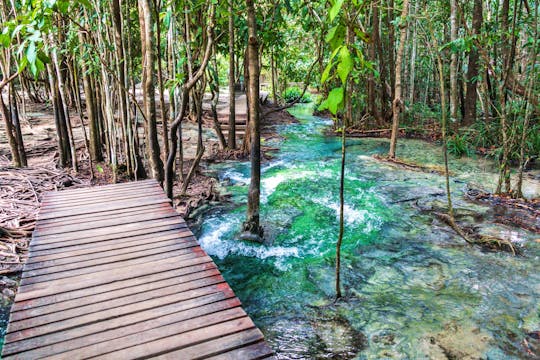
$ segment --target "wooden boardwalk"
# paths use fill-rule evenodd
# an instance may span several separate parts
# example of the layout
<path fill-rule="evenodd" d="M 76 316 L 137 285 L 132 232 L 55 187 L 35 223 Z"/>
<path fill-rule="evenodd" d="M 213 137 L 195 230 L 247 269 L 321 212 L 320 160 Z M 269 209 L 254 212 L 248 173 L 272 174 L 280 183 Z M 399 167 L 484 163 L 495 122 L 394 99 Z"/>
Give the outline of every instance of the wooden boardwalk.
<path fill-rule="evenodd" d="M 272 351 L 264 341 L 263 336 L 242 308 L 240 302 L 223 278 L 210 257 L 203 251 L 181 217 L 173 209 L 156 181 L 138 182 L 48 193 L 44 198 L 17 296 L 13 305 L 3 351 L 3 358 L 35 359 L 40 358 L 69 359 L 96 358 L 120 359 L 137 358 L 186 359 L 258 359 L 272 357 Z"/>

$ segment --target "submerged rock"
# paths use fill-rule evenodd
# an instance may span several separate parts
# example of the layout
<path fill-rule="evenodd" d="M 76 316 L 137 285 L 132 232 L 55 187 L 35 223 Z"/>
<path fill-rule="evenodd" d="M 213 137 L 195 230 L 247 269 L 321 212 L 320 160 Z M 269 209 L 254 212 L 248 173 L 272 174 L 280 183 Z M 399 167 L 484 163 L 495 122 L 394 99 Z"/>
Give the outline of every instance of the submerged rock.
<path fill-rule="evenodd" d="M 324 358 L 335 359 L 350 359 L 354 358 L 366 347 L 367 343 L 365 335 L 355 330 L 345 319 L 337 318 L 329 319 L 319 320 L 313 324 L 313 327 L 317 336 L 321 341 L 326 353 Z"/>
<path fill-rule="evenodd" d="M 478 328 L 473 326 L 460 326 L 453 322 L 445 325 L 445 330 L 427 338 L 421 340 L 420 348 L 427 357 L 434 360 L 466 360 L 483 359 L 491 340 L 489 335 Z"/>

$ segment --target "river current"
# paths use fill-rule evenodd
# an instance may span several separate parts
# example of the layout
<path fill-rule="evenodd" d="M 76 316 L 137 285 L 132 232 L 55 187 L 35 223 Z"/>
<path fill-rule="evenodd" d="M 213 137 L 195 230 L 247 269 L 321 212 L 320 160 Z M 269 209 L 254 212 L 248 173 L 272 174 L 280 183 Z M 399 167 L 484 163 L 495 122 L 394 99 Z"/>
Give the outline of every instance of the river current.
<path fill-rule="evenodd" d="M 277 127 L 281 137 L 274 159 L 264 164 L 262 174 L 261 217 L 267 241 L 262 245 L 236 240 L 245 217 L 249 169 L 249 163 L 222 163 L 209 167 L 219 179 L 224 191 L 231 194 L 231 202 L 213 205 L 198 215 L 201 226 L 196 230 L 201 245 L 213 258 L 250 315 L 281 359 L 448 359 L 503 359 L 524 358 L 539 350 L 540 243 L 535 235 L 520 229 L 493 223 L 493 209 L 466 201 L 463 196 L 468 185 L 493 191 L 496 178 L 496 166 L 489 161 L 451 158 L 451 186 L 457 211 L 461 218 L 479 227 L 482 232 L 512 239 L 522 251 L 522 256 L 485 251 L 468 245 L 451 230 L 436 220 L 428 209 L 445 209 L 444 177 L 438 174 L 399 169 L 374 159 L 373 155 L 387 153 L 388 141 L 384 139 L 348 139 L 345 190 L 345 231 L 342 266 L 344 298 L 334 304 L 334 267 L 339 207 L 338 199 L 341 147 L 340 138 L 323 136 L 323 131 L 331 124 L 330 120 L 312 116 L 309 106 L 297 106 L 291 112 L 300 122 Z M 399 140 L 398 156 L 424 164 L 440 165 L 442 160 L 440 147 L 414 140 Z M 538 196 L 538 182 L 531 181 L 526 184 L 526 194 Z"/>

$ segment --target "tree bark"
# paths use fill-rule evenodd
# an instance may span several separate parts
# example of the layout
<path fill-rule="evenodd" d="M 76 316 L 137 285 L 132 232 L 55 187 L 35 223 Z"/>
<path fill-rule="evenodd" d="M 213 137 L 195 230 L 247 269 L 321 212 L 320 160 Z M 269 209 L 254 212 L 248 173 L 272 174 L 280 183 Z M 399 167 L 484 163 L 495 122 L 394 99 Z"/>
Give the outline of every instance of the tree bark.
<path fill-rule="evenodd" d="M 255 8 L 253 0 L 246 0 L 248 24 L 248 52 L 249 94 L 248 100 L 249 114 L 249 121 L 251 140 L 251 179 L 249 188 L 248 199 L 247 219 L 243 226 L 244 232 L 248 234 L 252 239 L 263 238 L 263 230 L 260 224 L 260 189 L 261 165 L 260 142 L 259 91 L 259 42 L 257 36 L 257 29 Z"/>
<path fill-rule="evenodd" d="M 457 70 L 458 64 L 458 54 L 453 50 L 451 54 L 450 71 L 450 123 L 457 123 L 458 109 L 458 83 L 457 78 L 458 74 Z M 451 14 L 450 12 L 451 38 L 452 42 L 457 40 L 458 33 L 457 18 L 457 0 L 450 0 L 450 6 Z M 445 94 L 441 93 L 441 98 L 445 96 Z"/>
<path fill-rule="evenodd" d="M 229 34 L 229 82 L 229 121 L 228 144 L 229 149 L 232 150 L 236 149 L 236 128 L 235 107 L 236 109 L 235 100 L 235 65 L 234 36 L 235 32 L 234 25 L 234 13 L 233 0 L 229 0 L 228 4 L 229 16 L 228 20 Z"/>
<path fill-rule="evenodd" d="M 149 0 L 138 0 L 139 8 L 139 18 L 141 26 L 141 36 L 143 59 L 143 99 L 146 118 L 147 150 L 149 163 L 153 178 L 162 183 L 164 178 L 162 161 L 160 157 L 160 148 L 158 139 L 156 119 L 155 89 L 154 86 L 154 69 L 155 61 L 154 57 L 153 32 L 153 25 L 151 5 Z"/>
<path fill-rule="evenodd" d="M 393 159 L 395 158 L 397 137 L 399 129 L 399 117 L 402 107 L 402 103 L 401 94 L 402 90 L 401 77 L 402 63 L 405 44 L 407 29 L 407 17 L 409 4 L 409 0 L 403 0 L 403 7 L 401 15 L 400 32 L 400 42 L 396 58 L 395 73 L 395 83 L 394 98 L 392 106 L 393 122 L 390 144 L 389 157 Z"/>
<path fill-rule="evenodd" d="M 469 53 L 469 60 L 467 74 L 467 79 L 465 101 L 465 113 L 463 121 L 464 125 L 471 125 L 476 119 L 476 108 L 478 95 L 477 94 L 477 79 L 479 72 L 479 55 L 478 50 L 474 46 Z M 473 17 L 472 27 L 473 35 L 480 34 L 483 20 L 482 0 L 474 0 Z"/>

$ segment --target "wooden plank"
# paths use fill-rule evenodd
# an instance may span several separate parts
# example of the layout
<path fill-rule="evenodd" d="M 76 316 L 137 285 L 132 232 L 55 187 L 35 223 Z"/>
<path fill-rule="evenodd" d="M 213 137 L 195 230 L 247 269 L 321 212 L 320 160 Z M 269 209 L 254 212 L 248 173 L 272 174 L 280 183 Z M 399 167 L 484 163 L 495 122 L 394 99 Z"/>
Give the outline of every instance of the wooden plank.
<path fill-rule="evenodd" d="M 165 196 L 161 187 L 157 185 L 149 185 L 141 187 L 137 187 L 136 190 L 128 188 L 129 189 L 112 189 L 105 191 L 90 191 L 85 194 L 70 194 L 66 191 L 64 196 L 52 197 L 45 197 L 43 200 L 43 205 L 52 206 L 60 206 L 64 204 L 74 203 L 78 202 L 83 203 L 89 200 L 100 201 L 105 201 L 110 198 L 121 196 L 133 196 L 150 193 L 159 193 L 164 196 Z"/>
<path fill-rule="evenodd" d="M 45 212 L 60 211 L 78 208 L 86 208 L 97 204 L 102 206 L 104 202 L 109 203 L 138 199 L 142 199 L 150 197 L 155 197 L 166 198 L 160 189 L 153 189 L 146 191 L 138 192 L 114 193 L 107 195 L 103 200 L 99 195 L 95 195 L 86 199 L 66 201 L 60 201 L 56 203 L 48 202 L 44 202 L 41 206 L 41 211 Z"/>
<path fill-rule="evenodd" d="M 193 236 L 185 241 L 180 242 L 175 240 L 156 246 L 156 244 L 151 244 L 145 248 L 139 249 L 127 248 L 124 253 L 116 253 L 110 256 L 106 256 L 79 261 L 65 263 L 52 266 L 46 266 L 31 270 L 25 268 L 23 278 L 35 277 L 67 272 L 71 273 L 72 270 L 81 269 L 85 269 L 84 273 L 89 272 L 93 272 L 96 266 L 107 264 L 124 262 L 128 260 L 169 252 L 177 251 L 176 255 L 190 252 L 192 247 L 198 246 L 195 237 Z"/>
<path fill-rule="evenodd" d="M 57 312 L 42 316 L 30 318 L 20 321 L 10 322 L 7 333 L 9 334 L 22 331 L 29 328 L 41 334 L 51 332 L 47 330 L 47 326 L 56 330 L 72 327 L 73 323 L 77 326 L 85 323 L 83 319 L 88 317 L 92 314 L 103 312 L 103 309 L 111 310 L 144 301 L 175 294 L 182 292 L 205 287 L 221 283 L 225 281 L 220 274 L 216 274 L 215 270 L 204 273 L 197 273 L 191 278 L 197 278 L 190 281 L 182 279 L 174 278 L 165 280 L 152 284 L 147 284 L 136 294 L 125 293 L 118 297 L 109 300 L 105 303 L 100 302 L 97 297 L 93 303 L 60 312 Z M 28 338 L 28 331 L 23 335 Z M 58 326 L 61 321 L 63 326 Z"/>
<path fill-rule="evenodd" d="M 114 189 L 116 190 L 130 188 L 135 190 L 143 186 L 147 185 L 151 185 L 153 186 L 159 184 L 153 179 L 148 179 L 135 182 L 120 183 L 95 186 L 90 188 L 81 188 L 65 189 L 60 191 L 54 192 L 50 192 L 46 193 L 46 196 L 51 197 L 62 197 L 67 195 L 78 194 L 82 194 L 92 192 L 98 192 L 103 190 Z"/>
<path fill-rule="evenodd" d="M 187 225 L 181 221 L 180 224 L 176 218 L 167 218 L 167 221 L 161 221 L 145 222 L 144 226 L 140 226 L 132 230 L 126 229 L 120 232 L 107 232 L 104 234 L 96 234 L 89 238 L 84 237 L 74 240 L 69 239 L 49 244 L 40 245 L 31 243 L 29 249 L 29 255 L 30 261 L 33 256 L 39 256 L 43 255 L 56 254 L 65 250 L 70 252 L 74 249 L 86 249 L 111 243 L 118 243 L 128 241 L 133 238 L 155 234 L 166 231 L 187 229 Z"/>
<path fill-rule="evenodd" d="M 141 254 L 138 257 L 132 258 L 131 257 L 126 260 L 77 269 L 69 270 L 42 275 L 29 277 L 24 276 L 24 271 L 20 284 L 22 286 L 34 284 L 75 277 L 87 274 L 104 271 L 111 271 L 128 267 L 135 265 L 144 266 L 150 266 L 155 261 L 182 256 L 197 256 L 192 252 L 198 247 L 190 246 L 192 247 L 182 249 L 172 248 L 171 252 L 160 252 L 151 255 Z M 65 280 L 67 281 L 76 281 L 75 279 Z"/>
<path fill-rule="evenodd" d="M 132 286 L 95 295 L 64 302 L 63 304 L 53 304 L 63 306 L 51 307 L 48 313 L 36 313 L 35 309 L 42 312 L 42 308 L 33 309 L 34 311 L 15 312 L 26 317 L 21 319 L 14 318 L 10 319 L 10 326 L 8 332 L 18 331 L 29 327 L 47 324 L 52 322 L 66 319 L 89 313 L 95 311 L 99 311 L 106 307 L 110 307 L 109 302 L 113 300 L 117 302 L 119 298 L 128 297 L 128 301 L 134 301 L 131 296 L 152 291 L 177 284 L 183 284 L 198 280 L 215 277 L 207 284 L 216 283 L 223 280 L 217 276 L 221 276 L 217 268 L 212 268 L 204 270 L 193 272 L 180 277 L 171 277 L 151 283 L 140 284 L 137 286 Z"/>
<path fill-rule="evenodd" d="M 111 352 L 105 355 L 94 357 L 94 359 L 120 359 L 131 358 L 154 357 L 159 358 L 158 355 L 168 352 L 172 353 L 170 359 L 188 359 L 193 358 L 193 354 L 186 355 L 186 347 L 205 341 L 211 340 L 244 330 L 256 328 L 249 317 L 243 317 L 203 328 L 183 333 L 182 336 L 172 336 L 149 342 L 117 351 Z M 247 339 L 260 340 L 262 336 L 259 331 L 257 334 L 250 334 L 249 338 L 247 336 L 241 340 L 247 341 Z M 182 350 L 177 352 L 174 350 Z"/>
<path fill-rule="evenodd" d="M 151 324 L 152 327 L 146 327 L 144 332 L 140 332 L 114 339 L 98 344 L 77 349 L 78 350 L 53 356 L 53 359 L 64 359 L 69 360 L 78 353 L 85 354 L 85 357 L 93 357 L 124 349 L 144 343 L 170 336 L 180 336 L 185 332 L 203 327 L 241 318 L 246 316 L 245 312 L 239 307 L 232 307 L 225 302 L 219 302 L 195 310 L 195 314 L 180 313 L 175 316 L 164 317 L 159 323 L 160 327 L 155 326 L 156 324 Z M 230 306 L 226 308 L 222 305 Z M 208 314 L 209 310 L 213 312 Z"/>
<path fill-rule="evenodd" d="M 45 296 L 38 298 L 21 302 L 15 303 L 12 308 L 11 321 L 17 321 L 27 318 L 39 316 L 55 312 L 63 311 L 92 303 L 96 301 L 106 301 L 125 294 L 126 291 L 136 294 L 143 288 L 139 287 L 149 282 L 155 282 L 173 277 L 188 276 L 209 270 L 217 269 L 215 264 L 203 258 L 195 258 L 195 262 L 191 261 L 187 267 L 181 264 L 174 263 L 174 268 L 145 275 L 121 280 L 106 284 L 94 286 L 67 292 Z"/>
<path fill-rule="evenodd" d="M 89 191 L 85 193 L 74 193 L 69 190 L 57 192 L 50 193 L 46 193 L 43 200 L 49 203 L 60 203 L 65 200 L 69 201 L 73 200 L 82 199 L 99 196 L 108 196 L 112 194 L 125 193 L 129 193 L 134 191 L 134 188 L 109 188 L 111 189 L 93 190 Z M 135 187 L 136 191 L 144 191 L 156 189 L 162 189 L 157 183 L 154 184 L 150 183 L 145 185 Z"/>
<path fill-rule="evenodd" d="M 208 357 L 215 356 L 225 352 L 262 341 L 264 337 L 262 333 L 256 328 L 246 328 L 245 330 L 233 333 L 216 339 L 191 346 L 187 348 L 181 349 L 155 357 L 155 359 L 176 359 L 180 358 L 187 359 L 204 359 Z M 244 360 L 245 358 L 236 358 Z"/>
<path fill-rule="evenodd" d="M 149 249 L 155 246 L 160 246 L 166 243 L 172 244 L 176 241 L 186 241 L 186 238 L 194 238 L 190 230 L 185 227 L 184 231 L 176 231 L 174 230 L 151 235 L 147 235 L 131 238 L 131 241 L 121 242 L 112 241 L 111 243 L 98 243 L 93 248 L 64 252 L 50 255 L 40 256 L 33 256 L 32 261 L 25 264 L 25 270 L 33 270 L 45 267 L 55 266 L 93 259 L 97 257 L 101 258 L 145 249 Z"/>
<path fill-rule="evenodd" d="M 180 261 L 185 261 L 185 265 L 196 264 L 204 262 L 212 262 L 211 258 L 200 248 L 193 249 L 193 254 L 162 259 L 154 262 L 152 267 L 145 267 L 137 264 L 121 268 L 114 271 L 107 270 L 92 274 L 86 274 L 72 278 L 69 283 L 61 279 L 50 281 L 46 283 L 40 283 L 25 285 L 21 285 L 15 299 L 15 303 L 44 296 L 81 289 L 92 286 L 106 284 L 136 276 L 146 275 L 160 270 L 164 271 L 173 267 Z"/>
<path fill-rule="evenodd" d="M 148 330 L 181 321 L 201 316 L 205 314 L 236 307 L 241 305 L 236 297 L 228 298 L 222 293 L 215 293 L 210 295 L 199 297 L 190 302 L 177 303 L 160 308 L 153 312 L 149 311 L 136 314 L 139 319 L 145 319 L 131 324 L 128 318 L 135 315 L 129 315 L 115 319 L 115 327 L 109 330 L 99 329 L 100 323 L 86 326 L 89 335 L 67 338 L 53 338 L 48 340 L 57 343 L 52 343 L 45 348 L 42 347 L 19 354 L 27 358 L 37 358 L 41 356 L 53 355 L 54 359 L 70 359 L 76 358 L 82 354 L 91 355 L 104 353 L 99 349 L 109 342 L 117 338 L 128 337 L 133 334 L 144 333 Z"/>
<path fill-rule="evenodd" d="M 208 360 L 236 360 L 240 359 L 247 360 L 254 360 L 274 358 L 272 349 L 263 341 L 259 341 L 259 342 L 247 346 L 243 342 L 242 347 L 226 352 L 206 358 Z"/>
<path fill-rule="evenodd" d="M 72 216 L 77 215 L 97 213 L 108 211 L 137 207 L 142 205 L 146 205 L 164 203 L 169 203 L 170 200 L 161 196 L 154 196 L 152 197 L 115 202 L 108 204 L 101 204 L 90 206 L 80 207 L 59 211 L 39 213 L 38 220 Z"/>
<path fill-rule="evenodd" d="M 173 214 L 176 216 L 168 216 L 165 218 L 151 219 L 143 222 L 120 224 L 103 229 L 95 229 L 91 231 L 87 231 L 83 234 L 78 234 L 77 238 L 73 240 L 73 234 L 60 234 L 47 236 L 43 238 L 34 237 L 30 246 L 30 250 L 34 250 L 42 248 L 51 248 L 57 246 L 53 244 L 62 243 L 60 246 L 85 244 L 91 242 L 95 242 L 102 241 L 102 236 L 121 236 L 127 232 L 139 230 L 139 234 L 145 233 L 147 229 L 155 226 L 172 225 L 184 222 L 178 214 Z"/>
<path fill-rule="evenodd" d="M 131 208 L 115 210 L 91 214 L 76 215 L 62 218 L 55 218 L 47 220 L 42 220 L 36 223 L 36 229 L 39 230 L 43 228 L 48 228 L 52 226 L 56 226 L 57 224 L 70 223 L 68 224 L 82 223 L 90 221 L 97 220 L 108 217 L 126 214 L 135 214 L 140 213 L 154 209 L 158 209 L 162 206 L 162 202 L 157 204 L 154 204 L 139 206 Z"/>
<path fill-rule="evenodd" d="M 86 223 L 66 224 L 58 224 L 52 227 L 38 230 L 37 228 L 34 232 L 35 236 L 39 238 L 44 238 L 50 235 L 72 232 L 82 232 L 86 230 L 122 225 L 137 222 L 166 217 L 179 216 L 177 213 L 171 210 L 168 204 L 162 204 L 159 208 L 152 211 L 147 210 L 143 213 L 139 214 L 125 214 L 117 216 L 113 216 L 98 220 L 85 222 Z"/>
<path fill-rule="evenodd" d="M 150 300 L 129 305 L 123 308 L 118 308 L 111 310 L 106 310 L 77 319 L 84 321 L 84 324 L 70 327 L 62 331 L 56 331 L 60 328 L 65 328 L 65 323 L 60 322 L 52 324 L 55 327 L 27 329 L 21 332 L 16 332 L 6 335 L 6 342 L 3 350 L 5 355 L 9 355 L 39 347 L 47 346 L 70 338 L 74 338 L 112 329 L 123 325 L 127 325 L 139 322 L 146 319 L 146 317 L 154 318 L 156 314 L 156 310 L 160 310 L 167 305 L 184 302 L 183 306 L 190 308 L 195 306 L 189 302 L 200 297 L 217 293 L 223 295 L 213 297 L 213 299 L 225 299 L 233 296 L 232 292 L 226 283 L 223 283 Z M 134 314 L 134 316 L 123 317 L 123 315 L 131 315 Z M 35 336 L 41 333 L 44 334 L 41 336 Z M 146 312 L 141 315 L 144 309 Z"/>

